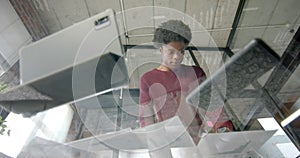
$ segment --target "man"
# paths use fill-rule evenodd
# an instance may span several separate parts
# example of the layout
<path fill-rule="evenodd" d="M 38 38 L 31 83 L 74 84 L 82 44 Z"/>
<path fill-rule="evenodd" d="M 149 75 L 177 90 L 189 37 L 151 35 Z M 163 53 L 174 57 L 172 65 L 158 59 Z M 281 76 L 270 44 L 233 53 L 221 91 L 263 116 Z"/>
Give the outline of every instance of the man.
<path fill-rule="evenodd" d="M 153 42 L 154 42 L 156 47 L 158 47 L 162 57 L 162 61 L 160 66 L 146 73 L 141 77 L 140 84 L 140 109 L 139 116 L 140 126 L 143 127 L 158 122 L 166 120 L 176 115 L 181 119 L 196 144 L 199 142 L 200 138 L 199 132 L 201 128 L 202 121 L 197 110 L 185 102 L 185 97 L 207 77 L 201 67 L 195 66 L 189 66 L 181 64 L 184 57 L 185 49 L 192 37 L 190 28 L 180 20 L 170 20 L 163 23 L 155 30 Z"/>

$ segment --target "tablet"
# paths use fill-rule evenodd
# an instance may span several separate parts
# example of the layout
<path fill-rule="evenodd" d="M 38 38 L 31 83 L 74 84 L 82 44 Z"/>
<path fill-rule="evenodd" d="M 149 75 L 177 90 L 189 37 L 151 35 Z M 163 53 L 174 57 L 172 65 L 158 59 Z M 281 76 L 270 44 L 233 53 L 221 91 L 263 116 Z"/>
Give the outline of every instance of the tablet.
<path fill-rule="evenodd" d="M 264 74 L 272 68 L 279 63 L 280 57 L 265 43 L 260 39 L 254 39 L 241 50 L 232 57 L 229 62 L 225 64 L 216 72 L 212 76 L 202 83 L 190 93 L 187 97 L 186 102 L 194 106 L 199 107 L 208 110 L 208 106 L 213 106 L 212 107 L 226 99 L 233 98 L 240 95 L 241 92 L 254 81 Z M 212 110 L 215 108 L 211 108 Z"/>

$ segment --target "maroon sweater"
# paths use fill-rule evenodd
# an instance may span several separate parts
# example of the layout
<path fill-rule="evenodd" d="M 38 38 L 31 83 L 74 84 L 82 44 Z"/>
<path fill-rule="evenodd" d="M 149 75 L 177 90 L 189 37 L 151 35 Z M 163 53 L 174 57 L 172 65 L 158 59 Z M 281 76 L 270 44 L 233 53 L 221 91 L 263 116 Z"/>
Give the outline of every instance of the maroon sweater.
<path fill-rule="evenodd" d="M 140 84 L 140 109 L 139 116 L 140 126 L 143 127 L 150 124 L 163 121 L 172 117 L 178 115 L 185 124 L 189 125 L 191 124 L 200 126 L 202 122 L 197 112 L 192 106 L 188 106 L 185 101 L 185 97 L 204 80 L 206 76 L 204 72 L 200 67 L 194 66 L 183 66 L 180 72 L 164 71 L 154 69 L 146 73 L 141 77 Z"/>

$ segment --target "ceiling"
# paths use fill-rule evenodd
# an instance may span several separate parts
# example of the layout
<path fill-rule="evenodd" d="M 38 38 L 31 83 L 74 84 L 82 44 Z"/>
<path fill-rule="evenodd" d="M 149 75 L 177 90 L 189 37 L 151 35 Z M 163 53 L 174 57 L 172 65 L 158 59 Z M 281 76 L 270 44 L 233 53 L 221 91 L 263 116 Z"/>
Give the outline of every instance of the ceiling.
<path fill-rule="evenodd" d="M 236 14 L 240 1 L 238 0 L 147 0 L 113 0 L 109 1 L 101 0 L 53 0 L 49 1 L 33 0 L 33 1 L 44 24 L 50 34 L 54 33 L 73 24 L 103 11 L 108 8 L 114 9 L 117 13 L 125 9 L 125 23 L 121 14 L 120 15 L 119 25 L 120 29 L 127 29 L 124 31 L 128 32 L 128 44 L 139 44 L 151 41 L 153 30 L 152 26 L 157 26 L 160 22 L 172 17 L 175 18 L 182 18 L 174 15 L 168 15 L 172 11 L 163 11 L 157 7 L 165 7 L 177 10 L 182 15 L 187 15 L 197 21 L 207 30 L 214 41 L 217 47 L 226 47 Z M 293 35 L 293 31 L 298 29 L 300 22 L 300 10 L 299 12 L 300 1 L 296 0 L 287 0 L 283 1 L 277 0 L 246 0 L 241 13 L 240 19 L 235 32 L 230 48 L 235 52 L 252 39 L 256 37 L 264 39 L 276 51 L 281 54 Z M 146 6 L 154 8 L 150 11 L 141 9 L 134 11 L 127 11 L 133 8 Z M 203 40 L 200 46 L 215 46 L 212 41 Z M 141 23 L 146 27 L 134 28 Z M 197 32 L 192 35 L 197 38 Z M 203 34 L 198 33 L 200 37 Z M 122 43 L 126 43 L 124 39 Z M 148 18 L 155 17 L 151 19 L 146 19 Z"/>

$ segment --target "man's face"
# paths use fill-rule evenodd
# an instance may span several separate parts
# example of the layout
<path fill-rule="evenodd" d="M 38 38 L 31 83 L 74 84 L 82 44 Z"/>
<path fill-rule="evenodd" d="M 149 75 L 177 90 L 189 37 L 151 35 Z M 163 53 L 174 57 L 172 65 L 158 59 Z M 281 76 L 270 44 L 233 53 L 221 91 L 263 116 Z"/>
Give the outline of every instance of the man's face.
<path fill-rule="evenodd" d="M 171 69 L 175 69 L 179 67 L 183 59 L 184 55 L 184 51 L 186 46 L 184 43 L 185 42 L 176 41 L 175 42 L 171 42 L 166 45 L 163 45 L 160 49 L 160 51 L 162 55 L 162 64 L 167 67 Z"/>

